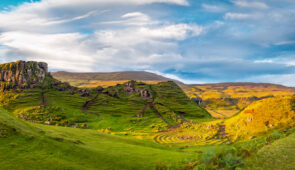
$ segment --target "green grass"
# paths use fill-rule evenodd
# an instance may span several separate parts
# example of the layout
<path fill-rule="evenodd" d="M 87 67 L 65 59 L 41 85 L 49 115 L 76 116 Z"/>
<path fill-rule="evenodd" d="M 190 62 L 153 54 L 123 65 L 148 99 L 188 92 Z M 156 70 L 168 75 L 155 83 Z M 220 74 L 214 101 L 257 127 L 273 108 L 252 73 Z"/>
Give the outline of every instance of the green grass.
<path fill-rule="evenodd" d="M 247 161 L 245 169 L 258 169 L 262 170 L 267 169 L 286 169 L 286 170 L 290 169 L 290 170 L 295 168 L 295 133 L 294 133 L 289 136 L 285 138 L 278 140 L 273 143 L 269 145 L 264 146 L 263 148 L 259 150 L 257 154 Z"/>
<path fill-rule="evenodd" d="M 7 137 L 0 137 L 0 169 L 98 169 L 156 169 L 156 167 L 169 167 L 173 169 L 178 169 L 185 166 L 187 162 L 195 157 L 195 154 L 188 152 L 182 152 L 177 149 L 164 147 L 145 140 L 139 140 L 127 137 L 123 137 L 105 134 L 92 130 L 79 129 L 41 125 L 28 123 L 11 116 L 7 111 L 0 109 L 0 122 L 12 129 L 16 129 L 14 133 L 10 133 Z"/>

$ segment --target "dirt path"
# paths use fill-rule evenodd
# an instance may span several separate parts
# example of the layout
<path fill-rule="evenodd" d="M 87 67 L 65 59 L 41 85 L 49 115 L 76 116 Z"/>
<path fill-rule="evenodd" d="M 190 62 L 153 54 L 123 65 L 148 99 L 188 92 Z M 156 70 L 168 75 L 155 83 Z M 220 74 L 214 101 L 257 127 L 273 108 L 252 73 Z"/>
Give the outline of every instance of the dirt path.
<path fill-rule="evenodd" d="M 85 101 L 87 102 L 83 105 L 82 109 L 82 112 L 86 112 L 89 107 L 96 101 L 99 95 L 98 93 L 94 98 L 88 101 Z"/>
<path fill-rule="evenodd" d="M 144 115 L 145 110 L 149 107 L 150 107 L 151 103 L 147 103 L 137 114 L 137 117 L 143 117 Z"/>
<path fill-rule="evenodd" d="M 45 96 L 45 92 L 43 90 L 41 93 L 42 106 L 47 106 L 47 102 Z"/>
<path fill-rule="evenodd" d="M 174 126 L 165 119 L 158 111 L 154 106 L 154 103 L 152 103 L 149 105 L 150 107 L 156 115 L 162 119 L 169 127 L 170 125 L 170 128 L 177 128 Z"/>
<path fill-rule="evenodd" d="M 221 137 L 225 137 L 227 134 L 225 131 L 226 126 L 224 125 L 219 125 L 219 134 Z"/>
<path fill-rule="evenodd" d="M 185 113 L 183 112 L 178 112 L 180 113 L 180 117 L 183 121 L 188 122 L 190 122 L 184 118 Z"/>

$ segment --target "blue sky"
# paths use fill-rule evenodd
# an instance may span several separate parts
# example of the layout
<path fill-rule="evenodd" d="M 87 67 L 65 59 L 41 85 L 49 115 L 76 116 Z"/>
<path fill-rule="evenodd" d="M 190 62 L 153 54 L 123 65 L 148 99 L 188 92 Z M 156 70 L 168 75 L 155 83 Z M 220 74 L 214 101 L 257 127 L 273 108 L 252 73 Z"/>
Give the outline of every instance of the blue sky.
<path fill-rule="evenodd" d="M 295 86 L 295 1 L 291 0 L 158 0 L 83 0 L 45 0 L 41 1 L 1 0 L 0 5 L 0 48 L 1 63 L 20 59 L 44 61 L 49 63 L 51 70 L 61 70 L 81 72 L 88 72 L 92 71 L 101 72 L 133 70 L 144 70 L 153 72 L 189 83 L 242 82 L 267 82 Z"/>

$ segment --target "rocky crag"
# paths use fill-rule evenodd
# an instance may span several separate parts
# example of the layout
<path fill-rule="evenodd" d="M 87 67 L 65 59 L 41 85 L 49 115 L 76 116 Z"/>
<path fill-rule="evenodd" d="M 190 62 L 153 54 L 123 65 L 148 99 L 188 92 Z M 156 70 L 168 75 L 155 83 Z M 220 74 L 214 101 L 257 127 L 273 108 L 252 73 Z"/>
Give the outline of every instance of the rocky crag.
<path fill-rule="evenodd" d="M 0 66 L 0 75 L 1 87 L 5 89 L 6 88 L 18 87 L 21 88 L 32 88 L 34 87 L 42 84 L 47 76 L 49 75 L 48 71 L 48 67 L 47 63 L 30 61 L 26 62 L 27 61 L 17 61 L 15 62 L 8 63 L 2 64 Z"/>
<path fill-rule="evenodd" d="M 14 89 L 43 88 L 41 89 L 49 88 L 53 88 L 60 91 L 69 91 L 73 94 L 77 92 L 81 94 L 81 96 L 86 97 L 91 95 L 89 91 L 85 89 L 79 89 L 71 86 L 66 82 L 62 82 L 54 79 L 48 71 L 48 64 L 43 62 L 29 61 L 23 61 L 19 61 L 2 64 L 0 66 L 0 91 L 2 92 Z"/>

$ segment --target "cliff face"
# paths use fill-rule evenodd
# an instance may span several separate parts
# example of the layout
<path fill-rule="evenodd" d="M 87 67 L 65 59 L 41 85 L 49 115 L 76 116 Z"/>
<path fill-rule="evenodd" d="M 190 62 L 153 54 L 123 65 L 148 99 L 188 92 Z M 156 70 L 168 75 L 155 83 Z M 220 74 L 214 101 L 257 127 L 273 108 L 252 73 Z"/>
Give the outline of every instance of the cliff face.
<path fill-rule="evenodd" d="M 30 61 L 26 62 L 27 61 L 16 61 L 18 62 L 13 62 L 0 65 L 0 81 L 5 83 L 9 83 L 12 86 L 18 86 L 22 88 L 31 87 L 42 83 L 45 79 L 46 75 L 48 75 L 48 67 L 47 63 Z"/>

